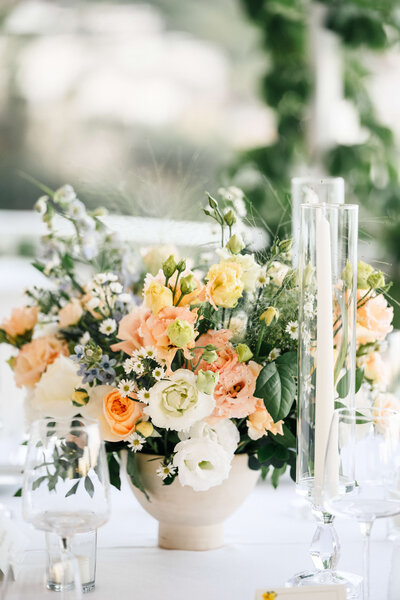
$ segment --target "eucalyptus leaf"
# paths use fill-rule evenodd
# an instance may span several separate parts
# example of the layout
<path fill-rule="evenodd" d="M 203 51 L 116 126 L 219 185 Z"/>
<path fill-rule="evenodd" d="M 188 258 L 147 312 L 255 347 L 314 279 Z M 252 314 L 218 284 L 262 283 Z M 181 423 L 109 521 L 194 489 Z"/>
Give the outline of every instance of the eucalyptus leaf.
<path fill-rule="evenodd" d="M 94 492 L 94 486 L 92 481 L 89 476 L 86 476 L 84 482 L 85 489 L 91 498 L 93 498 Z M 79 480 L 77 483 L 79 484 Z"/>

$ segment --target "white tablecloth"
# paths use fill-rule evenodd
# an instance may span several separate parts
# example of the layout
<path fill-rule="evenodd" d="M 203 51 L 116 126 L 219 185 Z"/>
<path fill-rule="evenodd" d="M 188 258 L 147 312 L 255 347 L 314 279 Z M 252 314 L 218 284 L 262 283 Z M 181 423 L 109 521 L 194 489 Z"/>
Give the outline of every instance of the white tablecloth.
<path fill-rule="evenodd" d="M 292 574 L 312 566 L 308 549 L 315 527 L 308 505 L 295 495 L 294 484 L 284 480 L 276 491 L 270 484 L 260 483 L 245 503 L 226 523 L 226 545 L 219 550 L 204 552 L 183 552 L 157 549 L 157 522 L 142 509 L 125 483 L 121 492 L 113 491 L 112 519 L 98 532 L 98 565 L 95 591 L 87 597 L 93 600 L 116 600 L 117 596 L 142 600 L 253 600 L 256 588 L 282 586 Z M 392 544 L 386 540 L 386 522 L 377 522 L 373 530 L 371 571 L 372 583 L 372 600 L 400 600 L 400 550 L 395 553 L 395 560 L 392 566 Z M 357 524 L 350 521 L 336 521 L 342 547 L 340 566 L 343 570 L 361 573 L 361 538 Z M 9 507 L 29 535 L 29 547 L 44 548 L 44 535 L 23 524 L 20 514 L 21 499 L 1 496 L 0 501 Z"/>

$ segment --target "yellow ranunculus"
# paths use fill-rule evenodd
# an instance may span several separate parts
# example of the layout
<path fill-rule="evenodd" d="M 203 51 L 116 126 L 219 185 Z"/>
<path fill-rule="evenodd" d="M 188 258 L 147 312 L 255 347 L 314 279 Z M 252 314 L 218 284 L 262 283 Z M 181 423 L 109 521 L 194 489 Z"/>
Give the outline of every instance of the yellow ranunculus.
<path fill-rule="evenodd" d="M 208 283 L 206 288 L 208 300 L 215 308 L 218 306 L 226 308 L 233 308 L 242 294 L 243 288 L 243 284 L 241 278 L 243 269 L 239 263 L 232 261 L 227 261 L 212 265 L 207 276 Z"/>
<path fill-rule="evenodd" d="M 144 293 L 145 306 L 152 310 L 153 314 L 157 315 L 160 310 L 166 307 L 169 307 L 173 305 L 173 295 L 171 290 L 157 281 L 152 281 L 147 288 Z"/>

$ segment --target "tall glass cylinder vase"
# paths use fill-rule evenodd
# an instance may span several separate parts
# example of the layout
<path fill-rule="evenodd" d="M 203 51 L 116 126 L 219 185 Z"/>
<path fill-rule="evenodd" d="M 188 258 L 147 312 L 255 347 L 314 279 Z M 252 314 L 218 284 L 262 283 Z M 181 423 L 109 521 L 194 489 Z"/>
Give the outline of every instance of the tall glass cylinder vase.
<path fill-rule="evenodd" d="M 316 204 L 321 203 L 338 205 L 344 203 L 345 196 L 344 191 L 344 179 L 340 177 L 332 178 L 294 177 L 291 182 L 292 216 L 292 232 L 293 244 L 292 248 L 293 266 L 297 266 L 299 258 L 300 235 L 301 223 L 301 210 L 300 208 L 302 204 Z"/>
<path fill-rule="evenodd" d="M 299 367 L 298 392 L 297 484 L 297 491 L 309 499 L 319 525 L 312 541 L 310 552 L 316 570 L 300 573 L 291 580 L 291 585 L 309 585 L 333 583 L 347 584 L 348 598 L 355 597 L 358 582 L 355 577 L 335 572 L 340 548 L 338 538 L 333 526 L 333 517 L 322 508 L 322 493 L 325 469 L 325 455 L 330 425 L 335 407 L 352 405 L 354 401 L 356 338 L 356 302 L 358 215 L 358 205 L 316 203 L 301 205 L 301 216 L 299 258 L 300 301 L 299 306 Z M 337 481 L 332 481 L 332 485 L 338 485 Z"/>

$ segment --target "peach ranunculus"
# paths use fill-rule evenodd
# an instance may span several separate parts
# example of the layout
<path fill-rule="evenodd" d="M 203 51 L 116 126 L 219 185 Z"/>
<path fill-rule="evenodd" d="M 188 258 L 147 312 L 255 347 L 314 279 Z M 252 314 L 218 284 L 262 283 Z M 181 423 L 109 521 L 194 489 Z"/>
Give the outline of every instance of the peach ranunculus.
<path fill-rule="evenodd" d="M 389 306 L 384 296 L 380 294 L 369 299 L 361 306 L 357 310 L 357 322 L 356 333 L 358 346 L 372 342 L 384 340 L 388 333 L 392 332 L 393 307 Z M 357 296 L 358 302 L 365 294 L 365 290 L 357 290 Z"/>
<path fill-rule="evenodd" d="M 262 400 L 260 400 L 256 411 L 250 414 L 247 421 L 248 431 L 249 437 L 253 440 L 257 440 L 270 432 L 274 435 L 283 435 L 283 431 L 282 427 L 284 422 L 281 420 L 275 423 L 267 409 L 266 409 Z"/>
<path fill-rule="evenodd" d="M 168 335 L 168 329 L 169 325 L 178 319 L 187 323 L 192 327 L 197 319 L 197 312 L 186 307 L 172 307 L 164 307 L 156 316 L 150 310 L 142 307 L 137 307 L 120 321 L 117 337 L 123 341 L 111 346 L 112 351 L 117 351 L 121 350 L 130 355 L 134 351 L 143 347 L 151 346 L 155 347 L 159 358 L 165 360 L 167 367 L 167 374 L 171 373 L 171 365 L 178 348 L 172 345 Z M 183 349 L 186 358 L 190 360 L 192 357 L 188 350 L 194 346 L 194 342 L 189 342 Z"/>
<path fill-rule="evenodd" d="M 43 372 L 46 370 L 47 366 L 53 363 L 57 357 L 61 354 L 68 356 L 68 349 L 64 342 L 58 339 L 54 336 L 44 336 L 35 339 L 31 342 L 23 346 L 15 359 L 14 366 L 14 376 L 17 387 L 28 386 L 33 385 L 39 381 Z"/>
<path fill-rule="evenodd" d="M 11 315 L 8 319 L 4 319 L 0 326 L 10 338 L 15 338 L 33 329 L 38 320 L 39 308 L 35 306 L 31 307 L 13 308 Z"/>
<path fill-rule="evenodd" d="M 222 418 L 244 418 L 255 411 L 259 403 L 260 399 L 254 396 L 257 378 L 262 367 L 253 361 L 240 363 L 238 356 L 229 340 L 232 335 L 229 330 L 210 331 L 197 339 L 196 345 L 201 346 L 212 344 L 217 347 L 218 360 L 210 364 L 202 360 L 197 370 L 210 370 L 219 373 L 219 378 L 214 391 L 216 406 L 211 416 L 208 420 L 210 423 L 215 422 Z"/>
<path fill-rule="evenodd" d="M 79 321 L 83 314 L 83 311 L 81 303 L 77 298 L 73 298 L 71 301 L 62 308 L 60 310 L 58 314 L 59 320 L 59 324 L 60 328 L 65 328 L 75 324 Z"/>
<path fill-rule="evenodd" d="M 104 397 L 103 404 L 103 410 L 105 418 L 110 427 L 111 432 L 121 440 L 126 439 L 129 435 L 135 431 L 135 426 L 139 420 L 143 419 L 144 414 L 143 409 L 145 405 L 128 397 L 122 397 L 118 389 L 114 389 Z"/>

